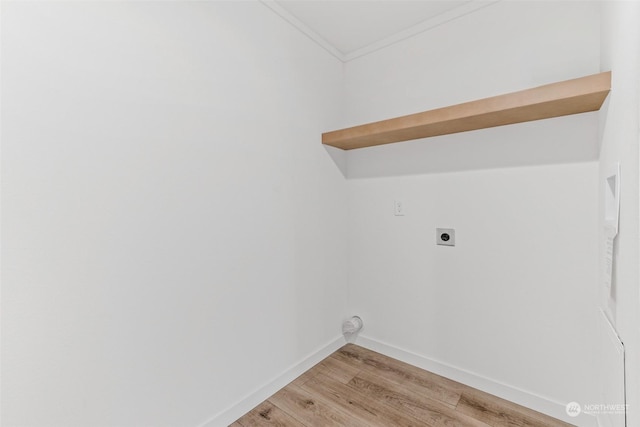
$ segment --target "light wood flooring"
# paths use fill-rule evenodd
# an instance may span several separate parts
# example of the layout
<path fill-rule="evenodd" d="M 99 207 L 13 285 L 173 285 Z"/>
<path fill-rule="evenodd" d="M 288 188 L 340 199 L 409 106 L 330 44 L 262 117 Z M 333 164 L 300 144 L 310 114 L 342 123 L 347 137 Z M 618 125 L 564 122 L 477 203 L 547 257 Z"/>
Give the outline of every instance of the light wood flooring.
<path fill-rule="evenodd" d="M 494 426 L 543 427 L 570 426 L 566 423 L 429 372 L 352 344 L 347 344 L 299 377 L 258 406 L 233 423 L 230 427 L 251 427 L 255 426 L 310 427 L 341 426 L 358 427 L 393 426 L 407 427 L 466 426 L 481 427 Z"/>

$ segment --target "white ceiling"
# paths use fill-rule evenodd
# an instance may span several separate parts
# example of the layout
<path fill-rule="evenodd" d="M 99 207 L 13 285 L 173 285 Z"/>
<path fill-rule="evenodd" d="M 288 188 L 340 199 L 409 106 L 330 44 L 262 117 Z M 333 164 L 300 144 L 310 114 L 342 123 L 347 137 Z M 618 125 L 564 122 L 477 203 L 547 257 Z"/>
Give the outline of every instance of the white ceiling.
<path fill-rule="evenodd" d="M 358 57 L 376 50 L 496 2 L 496 0 L 263 0 L 263 3 L 287 20 L 341 60 L 346 61 Z"/>

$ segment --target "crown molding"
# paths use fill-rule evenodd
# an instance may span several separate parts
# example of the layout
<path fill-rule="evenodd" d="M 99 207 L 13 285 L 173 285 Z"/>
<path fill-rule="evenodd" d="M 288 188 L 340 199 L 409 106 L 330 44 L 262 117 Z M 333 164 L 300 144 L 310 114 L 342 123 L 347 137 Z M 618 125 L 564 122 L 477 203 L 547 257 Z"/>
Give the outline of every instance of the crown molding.
<path fill-rule="evenodd" d="M 316 32 L 282 7 L 274 0 L 260 0 L 260 2 L 282 18 L 332 55 L 343 62 L 347 61 L 344 53 L 336 48 L 322 37 Z"/>
<path fill-rule="evenodd" d="M 473 0 L 467 3 L 423 21 L 404 30 L 355 50 L 344 54 L 344 63 L 374 52 L 427 31 L 444 24 L 499 2 L 500 0 Z"/>
<path fill-rule="evenodd" d="M 502 1 L 503 0 L 474 0 L 414 25 L 404 30 L 355 50 L 347 53 L 342 52 L 326 40 L 315 31 L 278 4 L 276 0 L 260 0 L 260 2 L 282 18 L 336 58 L 343 62 L 347 62 L 374 52 L 434 28 Z"/>

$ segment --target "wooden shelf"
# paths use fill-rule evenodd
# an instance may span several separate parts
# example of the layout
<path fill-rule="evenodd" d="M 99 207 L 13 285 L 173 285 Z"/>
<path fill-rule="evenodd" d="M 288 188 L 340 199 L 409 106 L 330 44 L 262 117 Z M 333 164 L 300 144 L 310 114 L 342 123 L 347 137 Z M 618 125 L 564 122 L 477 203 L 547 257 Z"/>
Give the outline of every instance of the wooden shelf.
<path fill-rule="evenodd" d="M 597 74 L 470 102 L 330 132 L 322 133 L 322 143 L 347 150 L 448 134 L 518 123 L 599 110 L 610 90 L 611 82 L 611 71 Z"/>

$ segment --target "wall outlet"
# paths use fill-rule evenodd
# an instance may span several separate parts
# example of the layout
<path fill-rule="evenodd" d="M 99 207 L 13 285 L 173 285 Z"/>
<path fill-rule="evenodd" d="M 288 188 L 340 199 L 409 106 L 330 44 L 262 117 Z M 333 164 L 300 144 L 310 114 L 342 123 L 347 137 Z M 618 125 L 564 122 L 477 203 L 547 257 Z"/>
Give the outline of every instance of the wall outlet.
<path fill-rule="evenodd" d="M 455 229 L 436 228 L 436 241 L 437 245 L 451 246 L 455 246 Z"/>
<path fill-rule="evenodd" d="M 399 200 L 395 200 L 394 203 L 394 215 L 397 216 L 404 216 L 404 207 L 403 202 Z"/>

